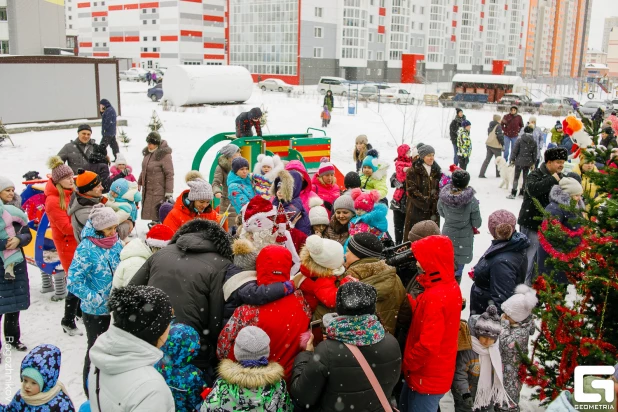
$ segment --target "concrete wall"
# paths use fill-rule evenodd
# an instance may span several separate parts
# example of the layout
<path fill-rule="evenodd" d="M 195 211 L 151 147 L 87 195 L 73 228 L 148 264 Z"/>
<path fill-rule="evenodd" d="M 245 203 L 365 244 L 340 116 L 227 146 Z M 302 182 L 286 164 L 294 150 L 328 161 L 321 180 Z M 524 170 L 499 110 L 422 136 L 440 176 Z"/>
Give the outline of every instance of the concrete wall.
<path fill-rule="evenodd" d="M 301 58 L 314 58 L 314 47 L 322 47 L 322 58 L 327 59 L 335 59 L 339 57 L 336 55 L 337 45 L 337 24 L 309 21 L 303 20 L 301 26 L 301 43 L 300 54 Z M 315 27 L 322 27 L 322 38 L 316 38 L 315 36 Z"/>
<path fill-rule="evenodd" d="M 7 0 L 7 7 L 9 26 L 9 43 L 10 53 L 14 55 L 43 55 L 43 47 L 66 47 L 65 14 L 64 6 L 41 0 Z"/>

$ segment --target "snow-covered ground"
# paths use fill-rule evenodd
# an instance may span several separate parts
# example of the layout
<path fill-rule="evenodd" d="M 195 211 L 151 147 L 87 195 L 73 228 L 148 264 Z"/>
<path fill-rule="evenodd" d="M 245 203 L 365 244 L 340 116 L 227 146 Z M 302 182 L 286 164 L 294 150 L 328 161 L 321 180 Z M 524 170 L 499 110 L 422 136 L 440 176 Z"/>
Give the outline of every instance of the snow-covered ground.
<path fill-rule="evenodd" d="M 156 110 L 164 125 L 161 133 L 172 148 L 175 168 L 175 194 L 185 189 L 184 175 L 190 169 L 195 152 L 210 136 L 234 129 L 234 119 L 241 112 L 256 106 L 263 106 L 268 112 L 268 124 L 264 134 L 305 132 L 308 127 L 320 128 L 322 99 L 315 92 L 315 86 L 306 86 L 307 95 L 290 95 L 274 92 L 263 92 L 256 88 L 252 97 L 246 104 L 187 108 L 183 110 L 163 111 L 162 106 L 147 99 L 145 84 L 121 82 L 122 117 L 128 120 L 129 126 L 124 128 L 131 140 L 127 148 L 120 147 L 137 176 L 141 168 L 142 154 L 151 113 Z M 453 150 L 448 135 L 448 126 L 455 114 L 454 109 L 414 106 L 381 105 L 360 103 L 356 117 L 347 115 L 347 102 L 336 96 L 332 120 L 326 132 L 332 139 L 332 160 L 344 174 L 354 169 L 352 153 L 356 136 L 365 133 L 382 158 L 395 159 L 396 147 L 403 142 L 432 144 L 436 151 L 436 159 L 445 171 L 453 161 Z M 41 280 L 37 268 L 31 266 L 29 270 L 31 290 L 31 307 L 20 314 L 22 340 L 30 349 L 41 343 L 53 343 L 61 348 L 63 355 L 61 378 L 77 406 L 86 399 L 82 389 L 82 368 L 86 345 L 86 337 L 69 337 L 61 332 L 60 321 L 63 315 L 64 302 L 50 302 L 50 294 L 40 294 Z M 508 190 L 498 188 L 500 180 L 496 179 L 493 164 L 488 168 L 487 179 L 478 179 L 478 174 L 486 153 L 487 128 L 493 113 L 486 111 L 467 110 L 466 115 L 472 124 L 473 147 L 469 170 L 472 177 L 470 184 L 476 189 L 483 219 L 480 235 L 475 237 L 474 259 L 472 264 L 476 263 L 490 244 L 491 236 L 487 228 L 487 218 L 495 210 L 504 208 L 518 215 L 522 199 L 507 200 Z M 22 174 L 36 169 L 43 175 L 49 172 L 46 166 L 46 158 L 57 153 L 63 145 L 76 137 L 76 131 L 61 130 L 13 135 L 15 149 L 5 143 L 0 149 L 0 174 L 13 180 L 21 191 Z M 19 387 L 19 368 L 25 353 L 9 351 L 5 344 L 0 367 L 1 403 L 7 403 Z M 207 177 L 215 153 L 212 149 L 202 163 L 202 173 Z M 547 116 L 537 116 L 539 126 L 551 128 L 557 119 Z M 468 299 L 472 281 L 464 275 L 461 286 L 463 295 Z M 535 403 L 523 399 L 522 411 L 542 410 Z M 452 411 L 448 395 L 443 401 L 443 411 Z M 143 238 L 146 225 L 138 221 L 138 235 Z M 100 140 L 100 128 L 93 128 L 93 137 Z M 466 319 L 469 314 L 467 309 L 461 316 Z M 467 264 L 464 274 L 471 268 Z"/>

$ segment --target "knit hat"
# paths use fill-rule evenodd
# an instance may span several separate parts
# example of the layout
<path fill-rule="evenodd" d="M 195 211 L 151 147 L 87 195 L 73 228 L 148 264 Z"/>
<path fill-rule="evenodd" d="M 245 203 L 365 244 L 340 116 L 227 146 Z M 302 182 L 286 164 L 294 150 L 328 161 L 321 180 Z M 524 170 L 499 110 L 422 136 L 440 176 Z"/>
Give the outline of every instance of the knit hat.
<path fill-rule="evenodd" d="M 337 314 L 341 316 L 351 316 L 374 315 L 376 310 L 377 292 L 373 286 L 362 282 L 348 282 L 338 288 L 336 295 L 336 306 Z"/>
<path fill-rule="evenodd" d="M 159 221 L 164 223 L 166 218 L 173 208 L 174 204 L 168 201 L 164 201 L 166 202 L 161 203 L 158 210 Z"/>
<path fill-rule="evenodd" d="M 78 126 L 78 130 L 77 131 L 78 133 L 84 130 L 90 131 L 92 132 L 90 125 L 86 124 L 82 124 Z"/>
<path fill-rule="evenodd" d="M 418 147 L 418 154 L 420 159 L 424 159 L 427 156 L 431 154 L 435 154 L 435 150 L 432 146 L 425 144 L 421 145 L 423 146 Z"/>
<path fill-rule="evenodd" d="M 316 235 L 310 235 L 307 239 L 304 247 L 309 253 L 311 259 L 318 265 L 324 268 L 335 270 L 337 270 L 341 268 L 344 262 L 343 246 L 339 242 L 328 239 L 323 239 Z"/>
<path fill-rule="evenodd" d="M 408 235 L 408 239 L 410 242 L 414 242 L 430 236 L 437 235 L 441 234 L 439 226 L 435 222 L 431 220 L 425 220 L 417 223 L 413 225 Z"/>
<path fill-rule="evenodd" d="M 89 214 L 88 218 L 91 222 L 95 230 L 100 231 L 109 228 L 113 226 L 118 225 L 118 218 L 116 214 L 112 208 L 106 207 L 104 204 L 100 203 L 93 206 Z"/>
<path fill-rule="evenodd" d="M 536 125 L 537 119 L 535 116 L 530 116 L 529 121 L 529 123 L 535 123 Z"/>
<path fill-rule="evenodd" d="M 370 167 L 374 173 L 375 172 L 379 169 L 378 159 L 379 155 L 377 151 L 378 150 L 372 149 L 367 152 L 367 154 L 362 163 L 362 167 Z"/>
<path fill-rule="evenodd" d="M 213 201 L 213 195 L 212 186 L 208 182 L 200 178 L 198 178 L 191 181 L 186 182 L 190 188 L 187 198 L 189 201 L 202 200 Z"/>
<path fill-rule="evenodd" d="M 564 177 L 559 181 L 559 185 L 562 190 L 571 196 L 578 195 L 583 195 L 583 190 L 582 185 L 574 179 L 568 177 Z"/>
<path fill-rule="evenodd" d="M 73 178 L 74 174 L 72 169 L 68 165 L 64 164 L 64 161 L 58 156 L 53 156 L 49 158 L 47 164 L 52 172 L 52 183 L 57 184 L 62 180 L 69 177 Z M 5 190 L 0 188 L 0 191 Z M 0 178 L 0 184 L 2 179 Z"/>
<path fill-rule="evenodd" d="M 273 157 L 262 154 L 260 154 L 257 159 L 259 163 L 260 163 L 262 167 L 265 166 L 269 166 L 271 169 L 274 168 L 274 161 Z"/>
<path fill-rule="evenodd" d="M 347 189 L 359 188 L 361 186 L 361 182 L 359 174 L 356 172 L 352 171 L 352 172 L 347 173 L 344 179 L 344 187 Z"/>
<path fill-rule="evenodd" d="M 509 211 L 502 209 L 495 211 L 489 216 L 488 225 L 489 230 L 493 238 L 499 240 L 505 240 L 510 239 L 515 230 L 515 226 L 517 222 L 517 219 L 515 215 Z"/>
<path fill-rule="evenodd" d="M 500 336 L 502 329 L 500 317 L 498 314 L 497 306 L 493 305 L 489 305 L 486 310 L 478 319 L 475 325 L 476 337 L 487 337 L 491 338 L 496 339 Z"/>
<path fill-rule="evenodd" d="M 547 149 L 544 153 L 544 158 L 545 162 L 560 160 L 568 161 L 568 152 L 566 148 L 560 147 L 555 147 L 553 148 Z"/>
<path fill-rule="evenodd" d="M 78 174 L 76 180 L 76 185 L 79 193 L 83 194 L 88 192 L 92 190 L 97 187 L 101 183 L 101 179 L 96 173 L 82 169 L 78 169 Z"/>
<path fill-rule="evenodd" d="M 380 193 L 376 190 L 372 190 L 368 192 L 363 192 L 360 188 L 356 188 L 351 190 L 350 194 L 354 202 L 354 206 L 356 210 L 360 209 L 366 212 L 370 212 L 373 210 L 375 203 L 380 200 Z"/>
<path fill-rule="evenodd" d="M 109 190 L 114 192 L 120 197 L 124 196 L 128 191 L 129 189 L 129 183 L 126 179 L 122 178 L 120 178 L 112 183 L 112 184 Z"/>
<path fill-rule="evenodd" d="M 501 304 L 501 308 L 503 312 L 516 322 L 521 322 L 528 318 L 531 315 L 532 311 L 538 302 L 538 298 L 536 296 L 536 291 L 524 284 L 521 284 L 516 287 L 513 295 Z"/>
<path fill-rule="evenodd" d="M 309 199 L 309 205 L 310 208 L 309 213 L 309 218 L 311 226 L 318 225 L 328 225 L 330 221 L 327 210 L 323 206 L 323 201 L 319 197 L 315 196 Z"/>
<path fill-rule="evenodd" d="M 236 157 L 232 162 L 232 169 L 234 173 L 237 173 L 240 169 L 245 167 L 249 169 L 249 162 L 245 159 L 242 157 Z"/>
<path fill-rule="evenodd" d="M 471 122 L 470 121 L 466 119 L 467 120 L 463 120 L 461 124 L 461 127 L 464 128 L 468 126 L 471 126 Z"/>
<path fill-rule="evenodd" d="M 127 165 L 127 161 L 125 157 L 122 153 L 117 153 L 116 155 L 116 159 L 114 163 L 116 166 L 121 165 Z"/>
<path fill-rule="evenodd" d="M 260 196 L 256 196 L 250 200 L 243 214 L 243 225 L 245 230 L 250 233 L 272 228 L 274 224 L 272 220 L 268 218 L 276 215 L 276 210 L 270 202 Z"/>
<path fill-rule="evenodd" d="M 328 157 L 322 157 L 320 160 L 320 165 L 318 169 L 318 176 L 321 176 L 329 174 L 334 174 L 335 170 L 334 166 L 330 161 Z"/>
<path fill-rule="evenodd" d="M 0 177 L 0 192 L 3 191 L 8 188 L 15 188 L 15 184 L 9 179 L 5 177 L 1 176 Z"/>
<path fill-rule="evenodd" d="M 368 143 L 368 138 L 367 136 L 363 134 L 364 135 L 358 135 L 356 138 L 355 143 L 358 144 L 363 144 L 367 145 Z"/>
<path fill-rule="evenodd" d="M 240 330 L 235 340 L 234 349 L 234 355 L 237 361 L 241 361 L 258 360 L 262 358 L 268 358 L 270 355 L 270 337 L 261 328 L 254 326 L 246 326 Z"/>
<path fill-rule="evenodd" d="M 161 144 L 162 139 L 159 133 L 155 131 L 151 131 L 147 136 L 146 141 L 151 144 L 157 145 L 157 146 Z"/>
<path fill-rule="evenodd" d="M 468 186 L 468 185 L 470 181 L 470 174 L 466 171 L 462 169 L 456 169 L 452 174 L 451 180 L 453 188 L 464 189 Z"/>
<path fill-rule="evenodd" d="M 23 377 L 27 377 L 35 381 L 39 386 L 39 389 L 42 393 L 44 390 L 44 379 L 40 372 L 36 369 L 32 367 L 28 367 L 28 368 L 23 369 L 21 373 L 22 381 Z"/>
<path fill-rule="evenodd" d="M 150 286 L 141 286 L 130 285 L 113 289 L 108 302 L 109 311 L 113 314 L 112 318 L 115 326 L 149 343 L 154 345 L 170 325 L 173 315 L 172 305 L 169 296 L 160 289 Z"/>
<path fill-rule="evenodd" d="M 336 199 L 333 205 L 333 211 L 337 211 L 339 209 L 346 209 L 351 211 L 355 213 L 354 201 L 350 195 L 342 195 Z"/>
<path fill-rule="evenodd" d="M 564 177 L 572 178 L 576 180 L 577 182 L 581 184 L 582 182 L 582 177 L 576 173 L 574 172 L 570 172 L 565 174 L 564 173 Z M 594 160 L 593 161 L 594 163 Z"/>
<path fill-rule="evenodd" d="M 145 242 L 148 246 L 158 248 L 163 248 L 167 246 L 171 240 L 174 235 L 174 231 L 169 227 L 163 224 L 156 224 L 147 232 Z"/>
<path fill-rule="evenodd" d="M 456 114 L 460 114 L 458 113 L 462 112 L 464 111 L 460 108 L 456 108 Z"/>
<path fill-rule="evenodd" d="M 524 128 L 524 133 L 525 133 L 529 134 L 534 132 L 534 129 L 529 125 Z"/>
<path fill-rule="evenodd" d="M 555 126 L 556 130 L 562 130 L 563 128 L 563 126 L 561 122 L 560 121 L 556 121 L 556 125 Z"/>
<path fill-rule="evenodd" d="M 224 146 L 220 149 L 220 155 L 229 158 L 233 157 L 232 156 L 240 151 L 240 147 L 234 144 L 231 143 Z"/>
<path fill-rule="evenodd" d="M 234 265 L 245 271 L 251 270 L 255 270 L 256 266 L 256 260 L 258 253 L 252 242 L 246 239 L 240 238 L 234 241 L 232 245 L 232 250 L 234 255 L 234 259 L 233 261 Z"/>
<path fill-rule="evenodd" d="M 348 247 L 349 251 L 351 252 L 360 259 L 372 257 L 379 258 L 382 254 L 384 247 L 381 241 L 372 233 L 363 232 L 356 234 L 349 238 Z"/>

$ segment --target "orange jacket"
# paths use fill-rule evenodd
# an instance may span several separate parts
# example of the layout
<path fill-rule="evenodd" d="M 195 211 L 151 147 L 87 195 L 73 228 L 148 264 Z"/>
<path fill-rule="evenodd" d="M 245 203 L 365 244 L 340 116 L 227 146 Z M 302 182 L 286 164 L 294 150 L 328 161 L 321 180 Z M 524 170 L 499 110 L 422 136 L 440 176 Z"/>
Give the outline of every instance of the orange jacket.
<path fill-rule="evenodd" d="M 168 215 L 163 223 L 164 224 L 169 227 L 175 232 L 183 225 L 189 221 L 197 218 L 220 222 L 222 218 L 211 206 L 205 210 L 211 210 L 207 212 L 198 213 L 194 211 L 190 211 L 184 202 L 189 192 L 188 188 L 177 198 L 173 208 Z M 226 231 L 228 230 L 228 221 L 226 220 L 222 228 Z"/>

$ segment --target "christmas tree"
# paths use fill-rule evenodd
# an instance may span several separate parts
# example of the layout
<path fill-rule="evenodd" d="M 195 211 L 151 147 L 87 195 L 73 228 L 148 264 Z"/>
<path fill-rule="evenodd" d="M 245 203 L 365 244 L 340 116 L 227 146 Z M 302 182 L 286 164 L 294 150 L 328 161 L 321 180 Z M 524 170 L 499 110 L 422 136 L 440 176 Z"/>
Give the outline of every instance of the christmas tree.
<path fill-rule="evenodd" d="M 158 131 L 163 129 L 163 125 L 155 109 L 153 112 L 151 116 L 150 122 L 148 125 L 149 130 L 152 131 Z"/>
<path fill-rule="evenodd" d="M 131 140 L 131 139 L 126 133 L 124 130 L 125 129 L 120 129 L 120 134 L 119 132 L 118 140 L 122 143 L 126 150 L 127 148 L 128 150 L 128 146 Z"/>
<path fill-rule="evenodd" d="M 599 115 L 596 113 L 590 118 L 584 116 L 578 107 L 577 112 L 579 115 L 584 126 L 584 130 L 591 138 L 595 145 L 597 145 L 600 133 L 601 133 L 603 121 L 603 115 Z"/>
<path fill-rule="evenodd" d="M 540 321 L 540 332 L 533 342 L 533 350 L 531 356 L 523 350 L 519 350 L 524 361 L 520 370 L 520 377 L 523 382 L 536 389 L 534 396 L 545 404 L 556 398 L 564 390 L 573 391 L 574 368 L 579 365 L 616 365 L 618 356 L 618 254 L 618 168 L 607 166 L 600 172 L 589 172 L 585 175 L 597 186 L 596 198 L 591 198 L 589 190 L 584 192 L 586 208 L 578 209 L 574 200 L 566 209 L 574 218 L 569 220 L 570 228 L 563 225 L 552 216 L 545 215 L 539 231 L 540 246 L 549 254 L 546 273 L 540 273 L 534 285 L 539 297 L 539 304 L 534 312 Z M 607 165 L 611 154 L 605 150 L 589 150 L 582 155 Z M 559 274 L 564 275 L 570 284 L 574 285 L 576 294 L 569 293 L 566 285 L 559 282 Z"/>

